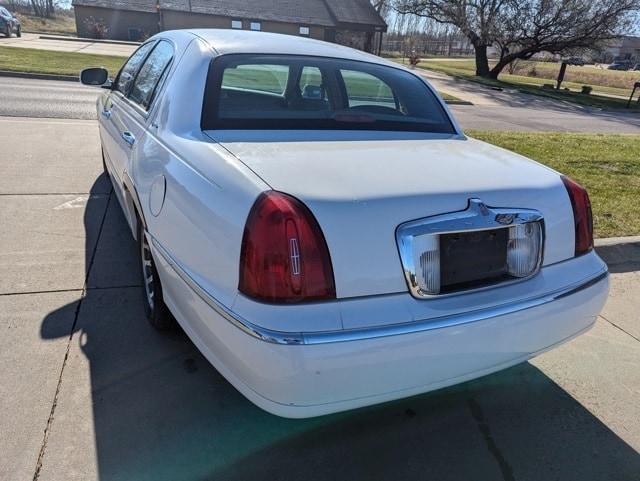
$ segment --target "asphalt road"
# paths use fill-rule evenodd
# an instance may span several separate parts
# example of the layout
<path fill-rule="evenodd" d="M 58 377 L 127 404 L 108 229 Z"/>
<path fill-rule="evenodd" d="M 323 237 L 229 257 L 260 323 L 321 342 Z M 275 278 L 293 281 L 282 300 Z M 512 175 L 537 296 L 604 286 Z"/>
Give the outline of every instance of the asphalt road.
<path fill-rule="evenodd" d="M 636 109 L 632 112 L 624 110 L 606 111 L 553 100 L 548 98 L 519 92 L 515 90 L 507 91 L 497 91 L 475 83 L 457 79 L 441 73 L 421 69 L 415 71 L 429 80 L 436 89 L 473 103 L 473 106 L 461 105 L 452 105 L 452 110 L 464 129 L 534 131 L 583 132 L 606 133 L 640 133 L 640 110 Z"/>
<path fill-rule="evenodd" d="M 0 116 L 52 118 L 79 119 L 96 119 L 95 102 L 100 89 L 84 86 L 80 84 L 66 81 L 52 81 L 4 77 L 0 77 Z"/>
<path fill-rule="evenodd" d="M 464 129 L 482 129 L 536 131 L 556 131 L 612 133 L 640 133 L 640 114 L 630 114 L 622 112 L 605 112 L 585 109 L 574 106 L 552 102 L 538 97 L 519 94 L 498 93 L 467 83 L 461 86 L 457 83 L 455 94 L 471 97 L 477 104 L 472 106 L 454 105 L 450 107 Z M 0 77 L 0 115 L 9 116 L 78 119 L 95 119 L 95 99 L 101 90 L 69 82 Z M 443 91 L 454 89 L 447 83 L 442 86 Z M 433 83 L 444 82 L 437 78 L 429 78 Z"/>
<path fill-rule="evenodd" d="M 571 342 L 509 370 L 443 390 L 374 407 L 307 420 L 287 420 L 267 414 L 248 402 L 208 363 L 184 334 L 164 335 L 153 330 L 145 320 L 135 245 L 109 183 L 102 173 L 97 125 L 93 120 L 0 117 L 0 479 L 4 481 L 206 481 L 440 480 L 516 481 L 637 481 L 640 468 L 640 325 L 637 302 L 640 285 L 640 238 L 633 244 L 606 243 L 599 250 L 611 268 L 612 291 L 608 303 L 592 330 Z M 34 107 L 29 100 L 14 103 L 14 112 L 27 113 Z M 48 115 L 70 115 L 68 109 L 44 109 Z"/>

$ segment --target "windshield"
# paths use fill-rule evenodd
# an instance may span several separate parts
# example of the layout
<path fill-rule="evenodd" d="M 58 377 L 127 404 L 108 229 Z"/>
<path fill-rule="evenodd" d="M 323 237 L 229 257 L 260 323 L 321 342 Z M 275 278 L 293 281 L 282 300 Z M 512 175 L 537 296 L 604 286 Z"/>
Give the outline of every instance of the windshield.
<path fill-rule="evenodd" d="M 446 112 L 432 91 L 415 75 L 397 68 L 357 61 L 313 57 L 278 55 L 254 55 L 239 54 L 219 56 L 211 64 L 205 95 L 202 123 L 203 130 L 222 129 L 312 129 L 410 131 L 454 134 L 455 130 Z"/>

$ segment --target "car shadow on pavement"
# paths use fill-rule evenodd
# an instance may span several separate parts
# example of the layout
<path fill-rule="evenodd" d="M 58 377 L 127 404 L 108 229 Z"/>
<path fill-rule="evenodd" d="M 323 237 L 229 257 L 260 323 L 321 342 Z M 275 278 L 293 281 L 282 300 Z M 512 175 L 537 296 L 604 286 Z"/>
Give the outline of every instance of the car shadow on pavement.
<path fill-rule="evenodd" d="M 596 250 L 599 256 L 608 264 L 609 272 L 614 273 L 623 273 L 627 272 L 640 271 L 640 242 L 624 242 L 615 244 L 597 246 Z"/>
<path fill-rule="evenodd" d="M 540 370 L 526 363 L 494 375 L 429 394 L 359 410 L 304 420 L 283 419 L 266 413 L 247 401 L 208 363 L 182 331 L 169 334 L 157 333 L 145 319 L 140 288 L 130 282 L 137 277 L 136 247 L 116 200 L 112 193 L 97 247 L 87 246 L 87 278 L 90 286 L 78 309 L 69 355 L 51 429 L 50 452 L 56 430 L 68 430 L 66 451 L 79 454 L 67 463 L 86 462 L 95 455 L 98 478 L 103 481 L 256 480 L 461 480 L 521 480 L 638 480 L 640 455 Z M 57 313 L 69 308 L 65 305 L 42 320 L 41 334 L 44 339 L 69 337 L 68 329 L 62 329 Z M 93 412 L 93 427 L 84 428 L 75 412 Z M 82 467 L 60 465 L 58 475 L 83 471 Z M 96 215 L 89 204 L 85 215 Z M 42 461 L 47 467 L 49 452 Z"/>

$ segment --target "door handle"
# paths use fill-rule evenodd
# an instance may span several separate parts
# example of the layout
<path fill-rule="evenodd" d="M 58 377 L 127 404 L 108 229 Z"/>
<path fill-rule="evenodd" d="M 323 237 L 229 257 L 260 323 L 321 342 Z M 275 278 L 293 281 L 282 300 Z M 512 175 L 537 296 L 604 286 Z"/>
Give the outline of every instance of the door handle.
<path fill-rule="evenodd" d="M 111 118 L 111 112 L 108 110 L 103 110 L 102 109 L 101 114 L 103 117 L 103 118 L 107 119 L 107 120 Z"/>
<path fill-rule="evenodd" d="M 129 131 L 125 131 L 121 134 L 123 139 L 129 146 L 133 146 L 136 140 L 134 135 L 130 132 Z"/>

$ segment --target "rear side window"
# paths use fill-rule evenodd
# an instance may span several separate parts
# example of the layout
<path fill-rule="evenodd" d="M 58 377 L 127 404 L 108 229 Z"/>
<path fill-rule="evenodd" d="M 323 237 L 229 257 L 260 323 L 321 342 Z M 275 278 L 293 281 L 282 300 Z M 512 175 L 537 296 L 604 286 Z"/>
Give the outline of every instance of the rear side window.
<path fill-rule="evenodd" d="M 146 44 L 145 44 L 138 48 L 122 68 L 118 76 L 116 83 L 116 89 L 125 95 L 129 92 L 131 85 L 140 66 L 153 46 L 155 42 L 151 42 Z"/>
<path fill-rule="evenodd" d="M 395 101 L 393 92 L 390 86 L 376 76 L 364 72 L 349 70 L 341 70 L 340 72 L 345 86 L 349 108 L 366 106 L 375 107 L 384 107 L 392 109 L 399 108 Z"/>
<path fill-rule="evenodd" d="M 299 87 L 302 99 L 308 99 L 327 100 L 325 85 L 325 82 L 323 78 L 322 73 L 318 67 L 312 67 L 306 66 L 302 68 L 299 83 Z"/>
<path fill-rule="evenodd" d="M 201 122 L 203 129 L 277 129 L 407 131 L 455 134 L 455 130 L 447 113 L 439 100 L 422 80 L 415 75 L 399 68 L 366 62 L 310 56 L 231 54 L 220 56 L 213 60 L 209 70 Z"/>
<path fill-rule="evenodd" d="M 165 41 L 160 41 L 149 55 L 136 76 L 133 86 L 129 95 L 130 100 L 138 104 L 147 110 L 151 104 L 158 85 L 163 75 L 167 69 L 173 57 L 174 50 L 171 44 Z"/>

